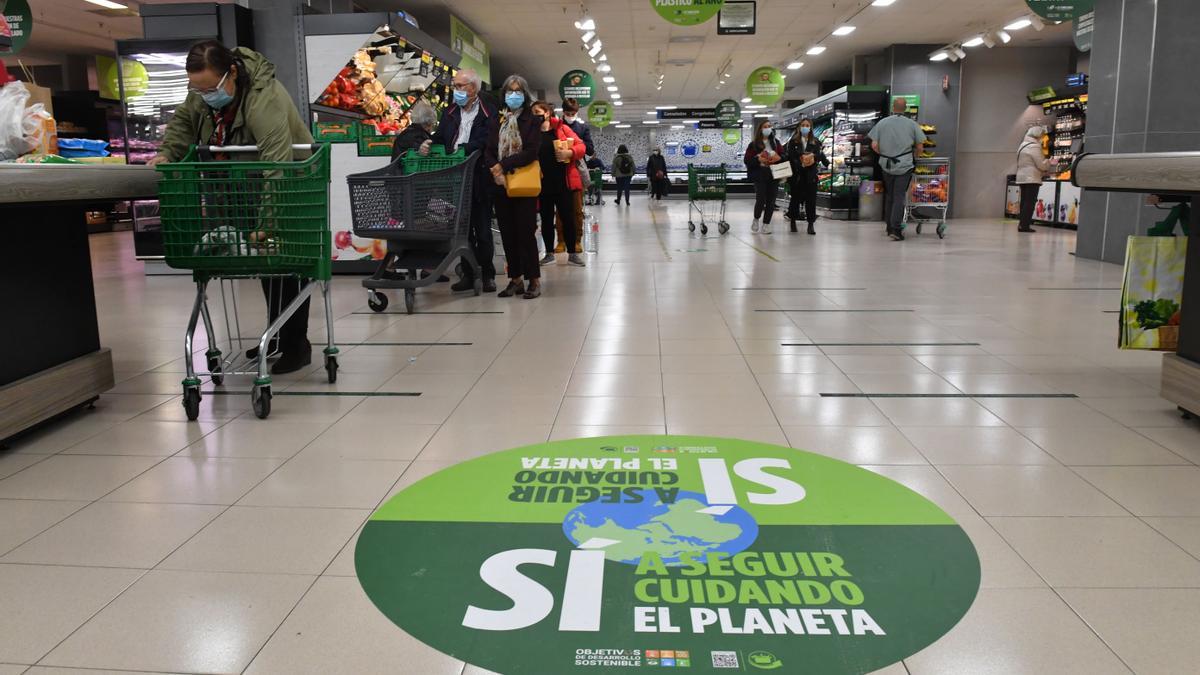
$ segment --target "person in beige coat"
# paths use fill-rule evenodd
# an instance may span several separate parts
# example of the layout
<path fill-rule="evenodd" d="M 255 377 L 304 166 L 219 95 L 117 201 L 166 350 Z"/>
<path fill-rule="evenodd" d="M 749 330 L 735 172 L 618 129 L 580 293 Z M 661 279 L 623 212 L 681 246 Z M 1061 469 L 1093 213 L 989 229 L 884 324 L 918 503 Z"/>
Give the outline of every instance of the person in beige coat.
<path fill-rule="evenodd" d="M 1019 146 L 1016 176 L 1016 180 L 1020 190 L 1020 207 L 1019 232 L 1035 232 L 1032 223 L 1038 192 L 1045 175 L 1052 163 L 1043 155 L 1042 138 L 1046 132 L 1042 125 L 1033 125 L 1026 133 Z"/>

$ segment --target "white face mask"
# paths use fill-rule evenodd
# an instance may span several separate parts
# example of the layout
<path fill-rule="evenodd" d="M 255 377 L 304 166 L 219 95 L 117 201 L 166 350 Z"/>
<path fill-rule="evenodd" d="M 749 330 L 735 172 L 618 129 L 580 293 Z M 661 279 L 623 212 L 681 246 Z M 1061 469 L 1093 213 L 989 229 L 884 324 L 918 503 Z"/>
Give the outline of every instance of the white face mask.
<path fill-rule="evenodd" d="M 564 115 L 564 118 L 566 122 L 570 123 L 574 123 L 577 118 L 577 115 L 571 114 L 569 115 Z"/>
<path fill-rule="evenodd" d="M 762 130 L 764 131 L 763 132 L 766 137 L 772 137 L 774 133 L 774 129 L 772 128 L 766 128 Z"/>

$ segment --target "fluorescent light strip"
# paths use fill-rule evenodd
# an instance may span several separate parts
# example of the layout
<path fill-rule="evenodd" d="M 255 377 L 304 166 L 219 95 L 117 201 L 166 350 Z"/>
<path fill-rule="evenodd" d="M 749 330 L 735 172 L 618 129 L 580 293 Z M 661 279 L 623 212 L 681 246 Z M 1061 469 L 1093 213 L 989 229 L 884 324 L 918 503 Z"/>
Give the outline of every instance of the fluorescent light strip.
<path fill-rule="evenodd" d="M 857 27 L 850 25 L 844 25 L 835 29 L 832 33 L 832 35 L 840 37 L 849 35 L 855 31 Z"/>

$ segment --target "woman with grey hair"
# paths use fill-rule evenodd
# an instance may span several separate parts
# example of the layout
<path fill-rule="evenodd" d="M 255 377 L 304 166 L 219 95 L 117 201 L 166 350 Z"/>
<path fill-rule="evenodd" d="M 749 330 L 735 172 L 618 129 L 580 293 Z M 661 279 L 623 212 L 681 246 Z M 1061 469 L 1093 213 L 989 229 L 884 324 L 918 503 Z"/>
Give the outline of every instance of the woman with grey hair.
<path fill-rule="evenodd" d="M 497 186 L 494 203 L 508 267 L 509 282 L 506 288 L 498 293 L 498 297 L 511 297 L 520 293 L 526 300 L 539 297 L 541 293 L 539 260 L 536 241 L 537 197 L 509 197 L 505 188 L 505 175 L 525 166 L 538 162 L 542 136 L 540 131 L 541 121 L 529 110 L 535 99 L 525 79 L 517 75 L 509 75 L 502 87 L 504 104 L 500 124 L 492 128 L 485 151 L 484 162 Z M 525 286 L 525 277 L 529 279 L 529 287 Z"/>
<path fill-rule="evenodd" d="M 429 103 L 423 100 L 419 100 L 408 110 L 409 125 L 396 138 L 393 145 L 392 157 L 393 161 L 403 155 L 406 151 L 419 149 L 424 142 L 430 139 L 437 120 L 435 111 Z"/>

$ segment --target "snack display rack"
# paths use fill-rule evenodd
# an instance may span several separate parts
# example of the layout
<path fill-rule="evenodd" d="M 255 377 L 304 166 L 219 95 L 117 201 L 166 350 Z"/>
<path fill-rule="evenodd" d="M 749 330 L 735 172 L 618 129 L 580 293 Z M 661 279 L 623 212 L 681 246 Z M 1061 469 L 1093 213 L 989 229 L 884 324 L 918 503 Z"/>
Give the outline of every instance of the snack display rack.
<path fill-rule="evenodd" d="M 1047 133 L 1043 140 L 1043 149 L 1047 156 L 1057 159 L 1058 172 L 1048 176 L 1040 188 L 1033 220 L 1043 225 L 1076 230 L 1079 221 L 1082 190 L 1072 183 L 1071 165 L 1081 153 L 1085 134 L 1088 102 L 1086 75 L 1071 75 L 1063 87 L 1044 88 L 1047 93 L 1054 93 L 1036 102 L 1041 104 L 1045 116 L 1051 120 L 1047 122 Z M 1006 199 L 1006 216 L 1008 203 L 1011 199 Z"/>

